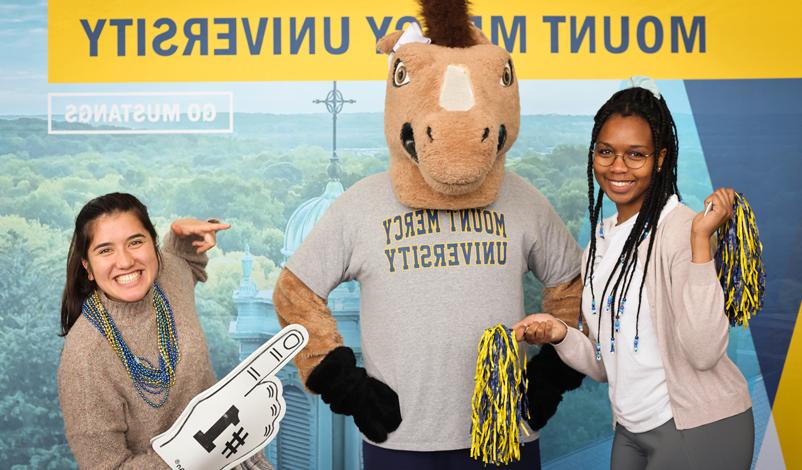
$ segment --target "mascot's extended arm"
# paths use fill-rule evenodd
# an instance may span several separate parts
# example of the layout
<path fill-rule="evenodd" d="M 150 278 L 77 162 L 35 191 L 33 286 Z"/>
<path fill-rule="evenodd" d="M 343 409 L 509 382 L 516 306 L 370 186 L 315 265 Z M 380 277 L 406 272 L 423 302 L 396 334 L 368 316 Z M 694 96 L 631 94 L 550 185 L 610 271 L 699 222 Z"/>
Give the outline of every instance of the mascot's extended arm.
<path fill-rule="evenodd" d="M 278 319 L 282 327 L 291 323 L 303 325 L 309 331 L 309 342 L 305 349 L 295 357 L 295 361 L 302 381 L 311 392 L 320 394 L 323 401 L 330 405 L 333 412 L 354 417 L 355 423 L 362 433 L 372 441 L 381 442 L 386 441 L 388 433 L 397 429 L 401 422 L 400 408 L 397 395 L 389 386 L 368 375 L 363 367 L 357 367 L 354 353 L 350 348 L 343 346 L 343 340 L 336 327 L 336 322 L 325 302 L 285 267 L 281 273 L 274 289 L 273 300 Z"/>
<path fill-rule="evenodd" d="M 567 366 L 559 357 L 553 346 L 547 344 L 542 346 L 540 352 L 527 363 L 528 393 L 528 398 L 530 409 L 530 418 L 528 422 L 531 428 L 537 430 L 542 428 L 555 413 L 564 393 L 577 388 L 581 385 L 584 375 Z M 582 279 L 578 276 L 571 281 L 554 287 L 544 289 L 543 311 L 551 314 L 564 322 L 570 327 L 576 328 L 580 307 L 582 287 Z"/>

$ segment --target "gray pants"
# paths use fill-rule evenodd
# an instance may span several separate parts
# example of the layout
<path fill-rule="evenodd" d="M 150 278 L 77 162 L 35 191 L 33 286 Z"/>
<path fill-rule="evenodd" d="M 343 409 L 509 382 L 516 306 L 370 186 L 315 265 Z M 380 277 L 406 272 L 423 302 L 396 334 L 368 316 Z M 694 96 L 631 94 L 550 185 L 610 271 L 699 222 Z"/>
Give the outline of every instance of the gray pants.
<path fill-rule="evenodd" d="M 641 433 L 631 433 L 618 423 L 616 427 L 612 450 L 611 470 L 706 470 L 711 469 L 746 470 L 750 468 L 753 455 L 754 439 L 754 422 L 751 408 L 745 412 L 711 423 L 691 429 L 677 430 L 673 419 L 655 429 Z"/>

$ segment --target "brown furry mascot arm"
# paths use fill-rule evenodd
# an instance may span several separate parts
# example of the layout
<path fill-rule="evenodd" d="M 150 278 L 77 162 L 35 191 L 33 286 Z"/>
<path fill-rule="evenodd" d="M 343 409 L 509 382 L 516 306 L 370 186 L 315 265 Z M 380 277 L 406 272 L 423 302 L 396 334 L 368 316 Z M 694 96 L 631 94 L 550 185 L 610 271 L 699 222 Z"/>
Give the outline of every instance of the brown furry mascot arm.
<path fill-rule="evenodd" d="M 529 426 L 536 430 L 542 428 L 555 413 L 564 393 L 577 388 L 581 385 L 584 375 L 571 368 L 562 362 L 553 346 L 547 344 L 542 346 L 540 352 L 527 363 L 527 375 L 529 383 L 528 398 L 530 409 L 530 415 Z M 543 310 L 566 323 L 570 327 L 576 328 L 580 312 L 582 291 L 583 287 L 581 277 L 577 276 L 569 282 L 552 287 L 544 289 Z"/>
<path fill-rule="evenodd" d="M 583 287 L 581 276 L 576 276 L 573 280 L 553 287 L 544 289 L 543 310 L 566 323 L 570 327 L 577 328 L 581 305 L 581 299 Z"/>
<path fill-rule="evenodd" d="M 317 295 L 289 270 L 284 268 L 281 272 L 275 286 L 273 294 L 273 300 L 279 323 L 283 328 L 289 324 L 299 324 L 305 327 L 309 333 L 309 341 L 307 345 L 294 359 L 301 380 L 305 385 L 310 371 L 319 364 L 327 354 L 336 348 L 343 345 L 343 340 L 337 329 L 336 322 L 324 300 Z"/>
<path fill-rule="evenodd" d="M 309 391 L 320 395 L 323 401 L 330 405 L 333 412 L 354 417 L 355 424 L 370 441 L 381 442 L 386 441 L 388 433 L 397 429 L 401 422 L 400 408 L 397 394 L 388 386 L 375 378 L 368 376 L 364 368 L 356 366 L 356 359 L 352 349 L 343 346 L 343 340 L 336 327 L 336 322 L 323 299 L 317 295 L 286 267 L 281 273 L 274 289 L 273 300 L 278 319 L 282 327 L 291 323 L 303 325 L 309 331 L 309 342 L 302 352 L 296 356 L 295 361 L 302 381 Z"/>

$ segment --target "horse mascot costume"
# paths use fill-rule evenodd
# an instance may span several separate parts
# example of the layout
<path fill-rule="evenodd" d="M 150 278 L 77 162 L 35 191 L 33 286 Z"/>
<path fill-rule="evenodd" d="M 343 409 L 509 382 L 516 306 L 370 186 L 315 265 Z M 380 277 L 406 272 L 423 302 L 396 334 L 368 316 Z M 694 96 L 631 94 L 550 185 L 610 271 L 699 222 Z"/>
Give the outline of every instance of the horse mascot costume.
<path fill-rule="evenodd" d="M 309 345 L 295 359 L 302 381 L 337 413 L 351 415 L 365 438 L 363 453 L 365 470 L 484 468 L 469 457 L 472 397 L 478 341 L 485 329 L 498 323 L 513 325 L 524 317 L 523 276 L 529 270 L 545 285 L 543 309 L 576 327 L 581 289 L 579 275 L 581 250 L 544 196 L 522 178 L 505 170 L 505 155 L 519 134 L 520 112 L 517 78 L 510 54 L 493 44 L 470 22 L 465 1 L 422 2 L 425 37 L 416 24 L 380 39 L 377 49 L 389 55 L 384 127 L 390 156 L 389 171 L 364 178 L 336 199 L 281 272 L 272 297 L 281 324 L 300 323 L 310 332 Z M 541 428 L 556 409 L 564 391 L 579 386 L 582 376 L 563 365 L 552 348 L 546 346 L 528 363 L 530 427 Z M 344 345 L 326 301 L 329 293 L 343 281 L 359 281 L 361 340 L 364 368 L 357 364 L 353 351 Z M 532 431 L 521 449 L 521 460 L 508 468 L 540 468 L 537 434 Z"/>

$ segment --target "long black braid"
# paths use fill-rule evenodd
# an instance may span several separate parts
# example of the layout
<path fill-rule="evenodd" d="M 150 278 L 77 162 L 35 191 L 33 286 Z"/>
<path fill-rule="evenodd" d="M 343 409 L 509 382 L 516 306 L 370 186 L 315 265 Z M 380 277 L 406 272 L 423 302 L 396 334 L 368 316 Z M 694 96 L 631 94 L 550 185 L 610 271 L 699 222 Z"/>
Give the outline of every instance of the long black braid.
<path fill-rule="evenodd" d="M 655 237 L 649 237 L 650 231 L 656 227 L 663 208 L 670 197 L 675 194 L 679 197 L 677 182 L 677 167 L 678 145 L 676 126 L 665 101 L 662 97 L 658 98 L 650 91 L 636 87 L 618 91 L 601 107 L 595 116 L 587 163 L 588 187 L 588 199 L 591 229 L 590 245 L 586 261 L 584 281 L 585 285 L 590 284 L 592 299 L 591 309 L 593 314 L 597 313 L 595 293 L 593 287 L 597 229 L 602 206 L 603 193 L 601 189 L 595 194 L 593 170 L 594 147 L 600 130 L 611 115 L 638 116 L 646 120 L 650 126 L 655 150 L 650 185 L 647 189 L 643 204 L 619 256 L 619 261 L 614 267 L 602 292 L 599 314 L 596 344 L 596 358 L 600 360 L 600 331 L 602 313 L 606 307 L 610 311 L 611 331 L 611 351 L 615 351 L 615 334 L 619 327 L 619 318 L 623 311 L 638 259 L 637 252 L 642 241 L 649 238 L 643 277 L 638 293 L 634 350 L 638 349 L 638 329 L 641 299 Z M 657 157 L 662 149 L 667 149 L 662 164 L 658 171 Z"/>

